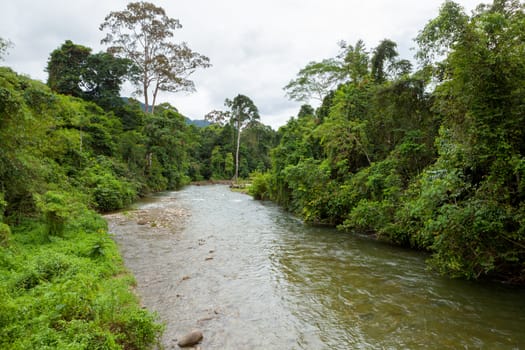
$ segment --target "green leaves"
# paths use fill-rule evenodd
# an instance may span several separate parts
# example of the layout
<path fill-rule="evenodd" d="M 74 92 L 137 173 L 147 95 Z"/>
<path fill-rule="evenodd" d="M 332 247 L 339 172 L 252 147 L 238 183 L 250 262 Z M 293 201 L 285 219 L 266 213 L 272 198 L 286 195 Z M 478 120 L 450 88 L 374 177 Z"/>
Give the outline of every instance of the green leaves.
<path fill-rule="evenodd" d="M 69 230 L 63 238 L 55 238 L 43 244 L 27 238 L 39 235 L 40 225 L 27 222 L 22 231 L 19 226 L 15 231 L 10 247 L 0 247 L 0 347 L 12 349 L 40 348 L 44 347 L 66 349 L 148 349 L 156 343 L 162 329 L 155 316 L 142 308 L 132 291 L 133 279 L 126 271 L 119 258 L 116 244 L 108 235 L 104 227 L 105 221 L 90 211 L 75 214 L 75 224 L 81 223 L 73 230 Z"/>
<path fill-rule="evenodd" d="M 395 43 L 384 39 L 372 53 L 368 67 L 362 41 L 354 47 L 341 43 L 342 53 L 334 59 L 309 64 L 288 87 L 291 97 L 311 98 L 310 88 L 319 78 L 328 77 L 341 83 L 333 92 L 324 91 L 320 96 L 323 103 L 313 116 L 303 113 L 280 129 L 280 144 L 272 152 L 272 175 L 259 184 L 272 198 L 309 221 L 335 224 L 344 230 L 374 233 L 382 239 L 432 252 L 431 266 L 447 275 L 466 278 L 493 276 L 516 283 L 525 282 L 524 180 L 525 70 L 525 5 L 515 0 L 497 0 L 489 5 L 480 5 L 470 17 L 457 3 L 445 1 L 438 16 L 429 22 L 416 38 L 422 70 L 411 76 L 411 66 L 407 60 L 398 60 Z"/>
<path fill-rule="evenodd" d="M 386 63 L 390 63 L 391 66 L 395 63 L 395 59 L 398 55 L 397 49 L 397 44 L 389 39 L 383 39 L 380 43 L 374 50 L 373 55 L 371 59 L 371 75 L 375 82 L 380 84 L 386 81 L 386 77 L 387 71 Z"/>
<path fill-rule="evenodd" d="M 115 57 L 108 53 L 102 53 L 92 54 L 90 48 L 75 44 L 68 39 L 62 46 L 51 53 L 46 70 L 49 74 L 47 84 L 53 91 L 64 94 L 82 98 L 96 103 L 105 108 L 114 108 L 123 104 L 123 102 L 120 97 L 120 88 L 125 78 L 133 71 L 130 60 Z"/>
<path fill-rule="evenodd" d="M 312 98 L 321 101 L 328 92 L 334 89 L 341 81 L 343 69 L 341 63 L 333 59 L 326 59 L 320 62 L 311 62 L 299 71 L 296 79 L 292 80 L 283 88 L 286 92 L 286 96 L 292 100 L 307 102 Z"/>
<path fill-rule="evenodd" d="M 11 232 L 10 227 L 6 224 L 0 221 L 0 247 L 4 247 L 8 246 L 11 240 Z"/>
<path fill-rule="evenodd" d="M 419 49 L 417 56 L 422 63 L 429 64 L 435 61 L 434 60 L 443 58 L 455 45 L 464 33 L 468 20 L 468 16 L 464 13 L 464 9 L 460 5 L 448 0 L 441 6 L 438 17 L 428 22 L 424 29 L 420 31 L 416 39 Z"/>

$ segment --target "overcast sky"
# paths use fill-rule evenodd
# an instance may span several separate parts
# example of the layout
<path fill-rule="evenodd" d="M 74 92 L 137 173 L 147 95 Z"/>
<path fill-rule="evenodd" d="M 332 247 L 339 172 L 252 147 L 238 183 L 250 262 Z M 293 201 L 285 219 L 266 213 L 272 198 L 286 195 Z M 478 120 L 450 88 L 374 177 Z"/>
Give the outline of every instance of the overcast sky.
<path fill-rule="evenodd" d="M 385 38 L 397 42 L 401 57 L 411 59 L 415 53 L 409 49 L 415 46 L 413 39 L 428 21 L 436 16 L 442 0 L 265 0 L 152 0 L 156 5 L 165 9 L 168 16 L 179 19 L 183 27 L 176 32 L 175 41 L 185 41 L 194 50 L 209 57 L 213 66 L 197 72 L 192 76 L 198 92 L 190 94 L 183 93 L 162 95 L 159 102 L 169 102 L 191 119 L 202 119 L 205 114 L 214 109 L 224 109 L 224 100 L 240 93 L 249 96 L 259 108 L 262 122 L 275 128 L 285 124 L 289 117 L 297 114 L 300 104 L 287 100 L 282 89 L 308 62 L 333 57 L 338 53 L 337 42 L 344 40 L 351 44 L 362 38 L 369 51 Z M 106 49 L 99 43 L 104 34 L 97 29 L 108 13 L 125 9 L 128 1 L 122 0 L 3 0 L 1 6 L 0 37 L 11 40 L 14 44 L 2 65 L 10 66 L 16 71 L 46 82 L 47 74 L 44 70 L 50 53 L 66 40 L 92 48 L 94 53 Z M 481 0 L 457 0 L 470 13 Z"/>

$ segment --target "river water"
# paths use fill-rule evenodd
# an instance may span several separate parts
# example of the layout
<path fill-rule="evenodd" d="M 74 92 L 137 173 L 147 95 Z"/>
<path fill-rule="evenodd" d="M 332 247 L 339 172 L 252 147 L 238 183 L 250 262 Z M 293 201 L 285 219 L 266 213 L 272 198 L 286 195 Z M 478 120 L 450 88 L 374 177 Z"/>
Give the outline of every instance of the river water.
<path fill-rule="evenodd" d="M 495 284 L 449 280 L 427 270 L 425 263 L 426 255 L 339 232 L 333 229 L 307 226 L 273 204 L 251 200 L 249 196 L 232 192 L 225 186 L 190 186 L 181 191 L 164 193 L 139 205 L 140 210 L 156 210 L 157 214 L 186 213 L 176 226 L 138 223 L 132 219 L 124 220 L 109 219 L 110 229 L 120 246 L 126 265 L 136 275 L 138 291 L 145 306 L 156 312 L 168 326 L 162 340 L 167 349 L 176 348 L 176 338 L 195 328 L 200 328 L 205 335 L 200 347 L 204 349 L 525 349 L 525 289 Z"/>

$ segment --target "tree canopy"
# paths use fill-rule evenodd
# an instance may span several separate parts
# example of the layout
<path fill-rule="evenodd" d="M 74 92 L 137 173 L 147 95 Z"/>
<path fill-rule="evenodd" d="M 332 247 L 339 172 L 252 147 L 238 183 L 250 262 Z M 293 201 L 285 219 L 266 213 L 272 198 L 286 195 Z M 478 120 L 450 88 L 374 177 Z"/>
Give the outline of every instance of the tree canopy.
<path fill-rule="evenodd" d="M 194 91 L 194 84 L 188 77 L 198 68 L 205 68 L 210 66 L 209 59 L 205 56 L 191 50 L 186 43 L 178 43 L 171 42 L 176 30 L 182 28 L 179 20 L 167 16 L 164 9 L 148 2 L 133 2 L 128 4 L 125 10 L 112 12 L 106 17 L 99 29 L 108 32 L 101 43 L 109 45 L 108 52 L 118 57 L 129 59 L 136 67 L 132 81 L 144 97 L 145 111 L 153 113 L 157 96 L 159 91 L 175 92 L 180 91 Z"/>
<path fill-rule="evenodd" d="M 128 77 L 132 69 L 131 61 L 124 59 L 115 57 L 108 53 L 102 53 L 92 54 L 90 48 L 81 45 L 75 44 L 68 39 L 62 46 L 51 53 L 46 70 L 48 73 L 47 85 L 54 91 L 64 94 L 82 98 L 95 102 L 103 107 L 120 105 L 122 103 L 120 95 L 120 88 L 126 77 Z"/>
<path fill-rule="evenodd" d="M 253 101 L 245 95 L 239 94 L 233 100 L 229 99 L 225 99 L 225 106 L 230 109 L 227 111 L 212 111 L 206 115 L 206 119 L 218 125 L 223 125 L 226 121 L 234 127 L 237 134 L 235 152 L 235 168 L 234 179 L 237 180 L 239 176 L 239 161 L 241 138 L 241 134 L 244 128 L 255 125 L 260 118 L 258 110 Z"/>

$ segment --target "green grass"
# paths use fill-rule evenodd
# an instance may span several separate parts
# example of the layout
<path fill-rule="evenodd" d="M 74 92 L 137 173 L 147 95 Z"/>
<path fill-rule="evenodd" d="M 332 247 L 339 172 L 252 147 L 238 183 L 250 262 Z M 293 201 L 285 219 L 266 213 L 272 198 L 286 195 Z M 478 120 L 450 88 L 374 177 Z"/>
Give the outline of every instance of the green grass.
<path fill-rule="evenodd" d="M 105 222 L 97 214 L 87 211 L 67 225 L 61 237 L 50 236 L 44 223 L 29 220 L 12 229 L 12 236 L 7 246 L 0 246 L 0 349 L 148 349 L 157 344 L 163 328 L 157 321 L 157 317 L 142 308 L 133 292 L 134 278 L 125 269 L 115 243 L 108 236 Z"/>

